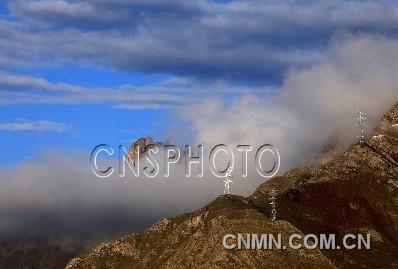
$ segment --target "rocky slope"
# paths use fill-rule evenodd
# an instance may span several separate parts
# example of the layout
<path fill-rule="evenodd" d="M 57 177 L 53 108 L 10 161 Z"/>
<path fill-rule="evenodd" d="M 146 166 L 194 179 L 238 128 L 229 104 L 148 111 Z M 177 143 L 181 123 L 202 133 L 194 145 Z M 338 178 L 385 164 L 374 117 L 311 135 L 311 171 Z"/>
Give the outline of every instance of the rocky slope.
<path fill-rule="evenodd" d="M 243 251 L 228 251 L 223 248 L 222 243 L 223 236 L 228 233 L 280 233 L 284 234 L 301 233 L 298 229 L 286 221 L 278 221 L 273 223 L 251 203 L 241 197 L 233 196 L 224 196 L 217 199 L 204 208 L 193 213 L 170 219 L 164 219 L 157 223 L 145 232 L 120 239 L 114 243 L 102 244 L 95 249 L 86 257 L 72 260 L 67 267 L 68 269 L 75 268 L 215 268 L 229 268 L 233 265 L 242 268 L 261 268 L 264 264 L 264 260 L 268 266 L 290 266 L 297 262 L 304 268 L 333 268 L 333 266 L 325 256 L 319 251 L 290 251 L 281 250 L 277 252 L 267 251 L 258 252 L 249 250 Z"/>
<path fill-rule="evenodd" d="M 347 151 L 323 165 L 311 164 L 294 169 L 282 176 L 273 179 L 263 184 L 249 197 L 221 196 L 207 206 L 195 212 L 174 218 L 162 220 L 146 231 L 123 238 L 113 243 L 102 244 L 84 257 L 74 259 L 68 264 L 67 269 L 82 268 L 326 268 L 398 268 L 398 104 L 383 117 L 379 126 L 371 137 L 362 145 L 354 144 Z M 285 238 L 294 233 L 335 233 L 338 240 L 346 233 L 370 233 L 372 238 L 372 246 L 370 250 L 259 250 L 227 250 L 223 248 L 222 241 L 224 235 L 238 233 L 282 233 Z M 278 199 L 278 222 L 269 222 L 269 192 L 273 187 L 281 190 Z"/>
<path fill-rule="evenodd" d="M 398 103 L 392 111 L 384 116 L 379 126 L 374 133 L 362 146 L 357 144 L 352 146 L 345 152 L 333 160 L 324 165 L 318 166 L 301 167 L 293 170 L 260 186 L 248 199 L 255 203 L 267 206 L 268 190 L 274 186 L 284 191 L 279 200 L 280 218 L 285 220 L 298 227 L 304 233 L 335 233 L 339 236 L 349 233 L 370 233 L 372 237 L 372 250 L 354 250 L 348 251 L 338 250 L 322 252 L 337 265 L 343 268 L 349 267 L 354 268 L 398 268 L 398 134 Z"/>

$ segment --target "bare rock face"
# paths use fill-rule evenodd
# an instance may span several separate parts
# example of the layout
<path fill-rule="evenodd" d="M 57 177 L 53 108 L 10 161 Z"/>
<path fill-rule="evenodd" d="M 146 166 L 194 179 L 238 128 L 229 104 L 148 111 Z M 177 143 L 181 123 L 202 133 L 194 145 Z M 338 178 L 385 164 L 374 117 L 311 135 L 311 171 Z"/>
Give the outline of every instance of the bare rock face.
<path fill-rule="evenodd" d="M 396 268 L 398 263 L 398 134 L 394 130 L 398 125 L 398 104 L 382 118 L 380 125 L 370 137 L 362 145 L 354 144 L 346 151 L 330 161 L 316 166 L 302 166 L 292 170 L 259 186 L 255 192 L 247 198 L 236 196 L 221 196 L 207 206 L 192 213 L 169 219 L 163 219 L 144 232 L 126 237 L 114 243 L 102 244 L 86 256 L 71 261 L 67 268 L 197 268 Z M 283 234 L 282 238 L 287 238 L 292 234 L 336 234 L 336 242 L 340 242 L 344 234 L 371 234 L 371 250 L 304 250 L 225 250 L 222 244 L 223 235 L 236 233 Z M 269 190 L 276 187 L 280 192 L 277 199 L 278 222 L 270 222 Z"/>
<path fill-rule="evenodd" d="M 132 162 L 136 160 L 138 157 L 138 155 L 142 156 L 148 148 L 148 146 L 153 145 L 155 144 L 154 140 L 150 137 L 146 137 L 144 138 L 139 138 L 136 142 L 131 145 L 127 154 L 128 158 L 129 156 L 128 160 Z"/>

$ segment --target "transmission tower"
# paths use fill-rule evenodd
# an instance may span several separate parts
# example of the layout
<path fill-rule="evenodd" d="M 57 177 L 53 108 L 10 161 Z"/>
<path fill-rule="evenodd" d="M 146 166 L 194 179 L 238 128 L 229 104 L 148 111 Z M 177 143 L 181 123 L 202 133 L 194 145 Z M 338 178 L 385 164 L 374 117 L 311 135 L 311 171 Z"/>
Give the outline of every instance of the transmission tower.
<path fill-rule="evenodd" d="M 277 199 L 276 199 L 279 192 L 279 191 L 274 188 L 268 193 L 272 196 L 268 199 L 272 202 L 270 202 L 271 208 L 271 220 L 272 222 L 276 221 L 277 212 L 276 208 L 277 204 Z"/>
<path fill-rule="evenodd" d="M 230 184 L 233 183 L 232 178 L 232 174 L 231 176 L 232 171 L 232 167 L 231 167 L 227 170 L 224 182 L 224 195 L 230 195 Z"/>
<path fill-rule="evenodd" d="M 361 110 L 357 110 L 357 124 L 359 129 L 359 133 L 357 137 L 359 143 L 362 145 L 365 141 L 364 123 L 366 119 L 366 112 Z"/>

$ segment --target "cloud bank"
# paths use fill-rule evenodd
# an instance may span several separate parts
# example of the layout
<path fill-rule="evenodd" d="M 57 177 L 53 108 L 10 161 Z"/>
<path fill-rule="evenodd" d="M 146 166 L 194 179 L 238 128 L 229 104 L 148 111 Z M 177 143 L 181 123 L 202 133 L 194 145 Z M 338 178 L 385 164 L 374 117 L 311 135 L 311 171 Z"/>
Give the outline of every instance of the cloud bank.
<path fill-rule="evenodd" d="M 13 170 L 0 169 L 1 186 L 0 191 L 0 215 L 2 219 L 0 226 L 0 237 L 18 235 L 35 235 L 70 237 L 87 239 L 119 236 L 143 229 L 163 217 L 181 214 L 202 206 L 211 201 L 217 194 L 221 193 L 223 188 L 221 180 L 210 179 L 184 178 L 182 166 L 177 167 L 177 171 L 173 170 L 169 179 L 159 177 L 154 179 L 149 179 L 142 176 L 136 179 L 131 172 L 127 171 L 126 177 L 121 178 L 116 175 L 106 179 L 100 179 L 91 172 L 90 167 L 89 155 L 76 152 L 72 156 L 59 153 L 49 154 L 39 159 L 26 162 Z M 112 163 L 117 171 L 117 162 Z"/>
<path fill-rule="evenodd" d="M 341 0 L 325 1 L 209 1 L 203 0 L 187 1 L 175 0 L 165 3 L 161 0 L 142 1 L 132 0 L 110 1 L 99 0 L 91 1 L 47 1 L 16 0 L 18 1 L 4 1 L 10 12 L 9 16 L 0 17 L 0 62 L 3 68 L 31 66 L 51 66 L 64 64 L 98 66 L 112 69 L 153 73 L 164 73 L 176 76 L 191 76 L 206 79 L 217 79 L 261 83 L 278 82 L 282 80 L 281 74 L 291 67 L 305 67 L 321 61 L 324 51 L 335 32 L 358 33 L 379 33 L 395 37 L 398 32 L 398 1 L 345 1 Z"/>
<path fill-rule="evenodd" d="M 321 150 L 328 142 L 341 149 L 354 142 L 357 134 L 356 117 L 357 109 L 366 110 L 368 115 L 367 125 L 369 133 L 378 122 L 382 114 L 386 112 L 398 99 L 398 40 L 376 35 L 349 35 L 338 37 L 333 41 L 323 57 L 322 61 L 307 68 L 300 69 L 292 68 L 286 75 L 281 87 L 272 95 L 245 96 L 229 104 L 216 99 L 212 99 L 192 109 L 185 109 L 193 112 L 187 115 L 187 121 L 193 123 L 193 131 L 199 143 L 228 143 L 232 144 L 249 143 L 260 144 L 271 143 L 280 150 L 282 158 L 282 167 L 286 169 L 305 161 L 313 154 Z"/>

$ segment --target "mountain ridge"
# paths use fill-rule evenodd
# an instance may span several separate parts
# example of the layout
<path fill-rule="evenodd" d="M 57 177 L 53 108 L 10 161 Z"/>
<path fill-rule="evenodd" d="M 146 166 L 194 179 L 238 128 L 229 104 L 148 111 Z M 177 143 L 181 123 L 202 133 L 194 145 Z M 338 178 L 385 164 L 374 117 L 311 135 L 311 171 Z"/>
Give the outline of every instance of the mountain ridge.
<path fill-rule="evenodd" d="M 362 144 L 355 144 L 332 160 L 324 164 L 304 165 L 291 170 L 260 185 L 253 194 L 247 197 L 235 196 L 221 196 L 203 208 L 181 216 L 161 220 L 143 232 L 125 237 L 113 243 L 102 244 L 85 256 L 71 260 L 65 269 L 86 268 L 261 268 L 267 267 L 276 268 L 290 267 L 295 268 L 393 268 L 398 266 L 398 161 L 398 102 L 389 113 L 384 115 L 372 135 Z M 294 233 L 305 234 L 335 233 L 338 241 L 345 234 L 370 233 L 373 247 L 369 250 L 275 250 L 268 251 L 246 250 L 227 250 L 223 248 L 222 241 L 224 234 L 263 233 L 289 235 Z M 277 199 L 278 209 L 278 221 L 270 222 L 269 190 L 276 188 L 281 192 Z"/>

